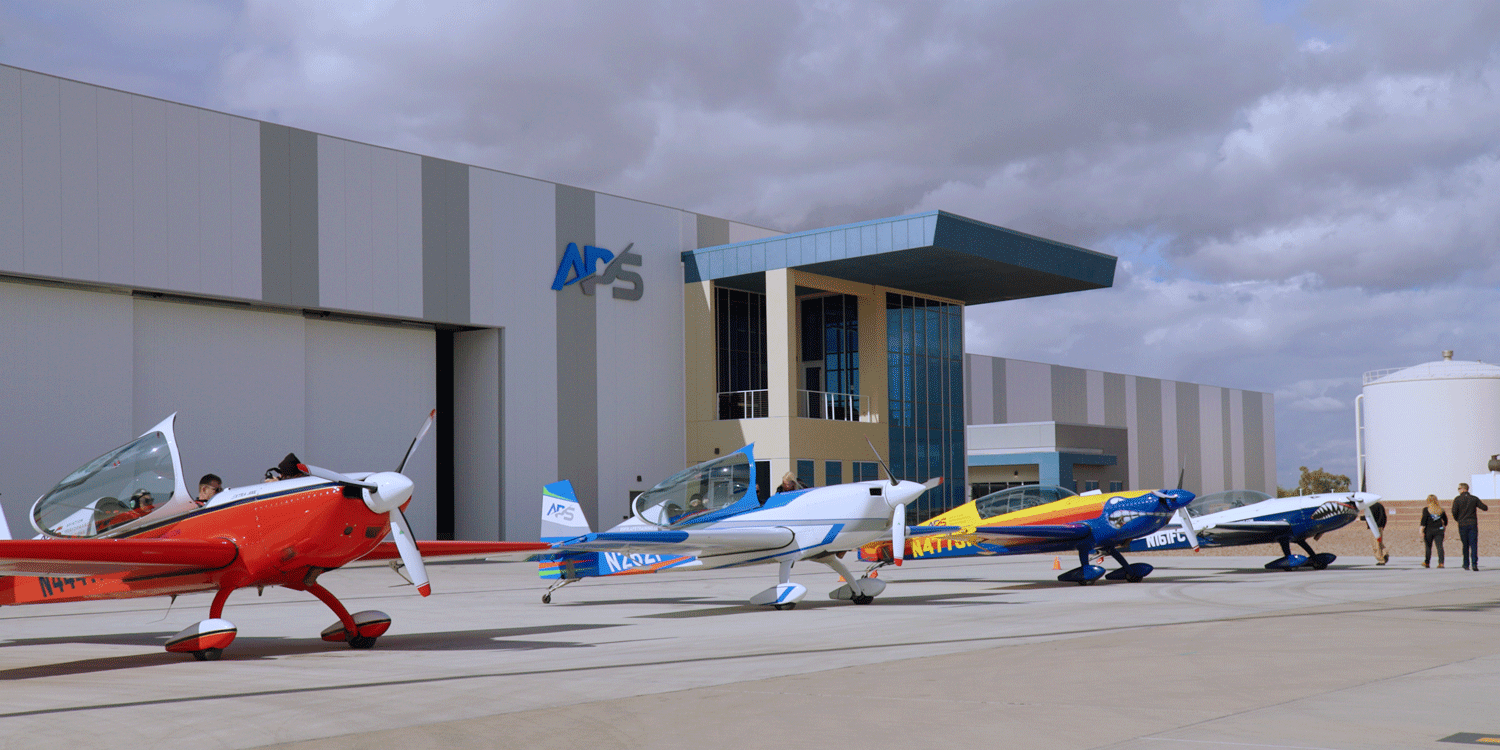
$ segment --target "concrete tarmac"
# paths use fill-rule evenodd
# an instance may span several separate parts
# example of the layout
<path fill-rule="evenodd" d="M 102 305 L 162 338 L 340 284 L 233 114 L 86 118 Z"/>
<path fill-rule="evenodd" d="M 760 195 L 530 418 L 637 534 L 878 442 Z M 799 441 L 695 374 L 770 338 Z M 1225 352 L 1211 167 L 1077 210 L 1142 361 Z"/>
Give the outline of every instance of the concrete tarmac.
<path fill-rule="evenodd" d="M 774 566 L 592 580 L 563 588 L 544 606 L 534 566 L 517 564 L 432 565 L 435 594 L 424 601 L 385 568 L 334 571 L 321 580 L 351 608 L 388 611 L 395 624 L 371 652 L 321 642 L 316 635 L 334 616 L 311 596 L 281 589 L 236 592 L 224 612 L 241 633 L 222 661 L 202 663 L 160 650 L 165 638 L 207 614 L 208 595 L 153 599 L 10 607 L 0 613 L 0 748 L 371 748 L 589 747 L 593 748 L 887 748 L 970 743 L 1004 747 L 1199 750 L 1234 748 L 1442 748 L 1462 733 L 1500 737 L 1500 570 L 1421 569 L 1419 559 L 1395 558 L 1385 567 L 1355 556 L 1324 571 L 1265 572 L 1263 557 L 1152 557 L 1158 571 L 1141 583 L 1059 584 L 1049 555 L 907 564 L 881 573 L 891 587 L 869 607 L 827 600 L 837 576 L 816 563 L 799 563 L 792 576 L 811 590 L 799 609 L 781 612 L 750 607 L 743 600 L 774 583 Z"/>

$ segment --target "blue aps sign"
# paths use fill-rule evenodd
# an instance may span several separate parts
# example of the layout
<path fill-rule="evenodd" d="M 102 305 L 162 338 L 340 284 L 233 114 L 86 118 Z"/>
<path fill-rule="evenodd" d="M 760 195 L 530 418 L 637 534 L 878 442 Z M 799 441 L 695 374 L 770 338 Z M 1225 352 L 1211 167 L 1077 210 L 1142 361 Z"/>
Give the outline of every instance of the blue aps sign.
<path fill-rule="evenodd" d="M 560 291 L 567 286 L 578 284 L 583 294 L 592 296 L 596 285 L 608 286 L 617 281 L 629 283 L 631 287 L 614 287 L 611 294 L 615 299 L 640 300 L 643 294 L 643 280 L 637 272 L 623 270 L 626 265 L 639 267 L 643 261 L 640 255 L 630 252 L 633 242 L 626 246 L 617 256 L 608 249 L 585 245 L 581 254 L 577 243 L 569 242 L 557 269 L 551 289 Z M 596 274 L 595 270 L 600 260 L 607 264 L 602 274 Z"/>

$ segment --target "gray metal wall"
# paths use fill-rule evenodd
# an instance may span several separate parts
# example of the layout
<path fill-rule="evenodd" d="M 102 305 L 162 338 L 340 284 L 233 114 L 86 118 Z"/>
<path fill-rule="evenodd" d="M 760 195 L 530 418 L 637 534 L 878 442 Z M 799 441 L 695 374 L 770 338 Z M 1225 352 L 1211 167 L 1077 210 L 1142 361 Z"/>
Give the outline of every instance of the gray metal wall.
<path fill-rule="evenodd" d="M 624 512 L 629 491 L 647 488 L 684 465 L 682 250 L 772 234 L 725 220 L 0 66 L 0 277 L 0 307 L 25 322 L 0 334 L 0 361 L 15 371 L 7 383 L 30 397 L 0 404 L 6 441 L 33 438 L 38 454 L 0 480 L 5 504 L 28 502 L 69 469 L 151 425 L 161 409 L 181 411 L 184 434 L 205 445 L 184 445 L 190 467 L 197 451 L 231 483 L 269 464 L 265 450 L 318 450 L 305 459 L 340 465 L 386 459 L 383 447 L 323 427 L 322 413 L 361 407 L 357 432 L 388 434 L 403 445 L 434 401 L 434 326 L 458 326 L 455 357 L 455 426 L 457 537 L 535 539 L 541 486 L 561 478 L 573 479 L 592 521 L 608 526 Z M 557 292 L 549 286 L 569 242 L 640 254 L 644 293 L 639 301 L 615 299 L 607 286 L 588 297 L 575 284 Z M 197 306 L 184 318 L 121 294 L 143 290 L 243 304 L 240 310 Z M 428 329 L 349 327 L 303 320 L 302 311 L 325 311 L 420 323 Z M 199 364 L 201 347 L 243 368 L 230 372 Z M 283 360 L 274 372 L 243 358 L 250 352 L 269 352 Z M 102 352 L 109 365 L 80 364 L 78 350 Z M 48 279 L 99 291 L 85 292 L 33 286 Z M 81 367 L 84 373 L 50 379 L 42 374 Z M 387 408 L 390 414 L 370 423 L 369 408 Z M 198 433 L 201 423 L 224 432 Z"/>
<path fill-rule="evenodd" d="M 1252 489 L 1275 493 L 1274 401 L 1272 394 L 1068 367 L 968 353 L 966 357 L 967 421 L 970 425 L 1048 421 L 1122 427 L 1129 429 L 1129 488 L 1174 487 L 1180 470 L 1184 473 L 1184 487 L 1195 492 L 1214 492 L 1226 489 Z"/>
<path fill-rule="evenodd" d="M 205 473 L 219 473 L 228 487 L 260 482 L 264 470 L 292 451 L 305 461 L 348 472 L 394 469 L 434 400 L 434 333 L 429 330 L 304 319 L 301 315 L 139 299 L 129 295 L 0 282 L 0 375 L 8 394 L 0 405 L 0 496 L 14 534 L 32 534 L 26 516 L 32 502 L 71 470 L 138 435 L 172 413 L 177 413 L 176 431 L 189 488 Z M 430 440 L 406 468 L 420 489 L 408 515 L 417 534 L 430 538 L 436 530 L 431 488 L 435 482 L 434 447 Z M 382 352 L 381 361 L 370 362 L 370 351 Z"/>

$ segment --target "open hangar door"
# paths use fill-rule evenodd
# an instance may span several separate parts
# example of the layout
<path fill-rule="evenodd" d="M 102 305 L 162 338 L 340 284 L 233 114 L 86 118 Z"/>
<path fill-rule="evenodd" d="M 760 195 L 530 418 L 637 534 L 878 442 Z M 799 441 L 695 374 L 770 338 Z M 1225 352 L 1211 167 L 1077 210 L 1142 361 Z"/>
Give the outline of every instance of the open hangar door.
<path fill-rule="evenodd" d="M 344 472 L 394 470 L 418 428 L 437 403 L 435 383 L 435 333 L 431 328 L 315 318 L 304 314 L 136 298 L 134 305 L 133 427 L 136 434 L 177 411 L 177 434 L 188 485 L 195 489 L 198 476 L 213 472 L 229 487 L 262 481 L 264 471 L 292 451 L 305 462 Z M 417 486 L 407 517 L 417 538 L 434 539 L 437 532 L 437 440 L 431 434 L 404 470 Z M 94 455 L 112 447 L 102 444 Z"/>

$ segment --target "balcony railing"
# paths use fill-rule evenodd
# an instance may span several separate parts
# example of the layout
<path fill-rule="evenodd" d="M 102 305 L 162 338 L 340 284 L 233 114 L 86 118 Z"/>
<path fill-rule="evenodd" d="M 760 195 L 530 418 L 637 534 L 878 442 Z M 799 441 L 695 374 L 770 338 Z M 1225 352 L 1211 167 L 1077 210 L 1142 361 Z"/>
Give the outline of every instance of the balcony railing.
<path fill-rule="evenodd" d="M 755 390 L 722 392 L 718 394 L 719 420 L 767 418 L 768 414 L 768 390 Z"/>
<path fill-rule="evenodd" d="M 835 393 L 803 390 L 798 392 L 798 416 L 803 418 L 824 419 L 844 421 L 861 421 L 863 410 L 861 406 L 861 396 L 857 394 Z"/>

